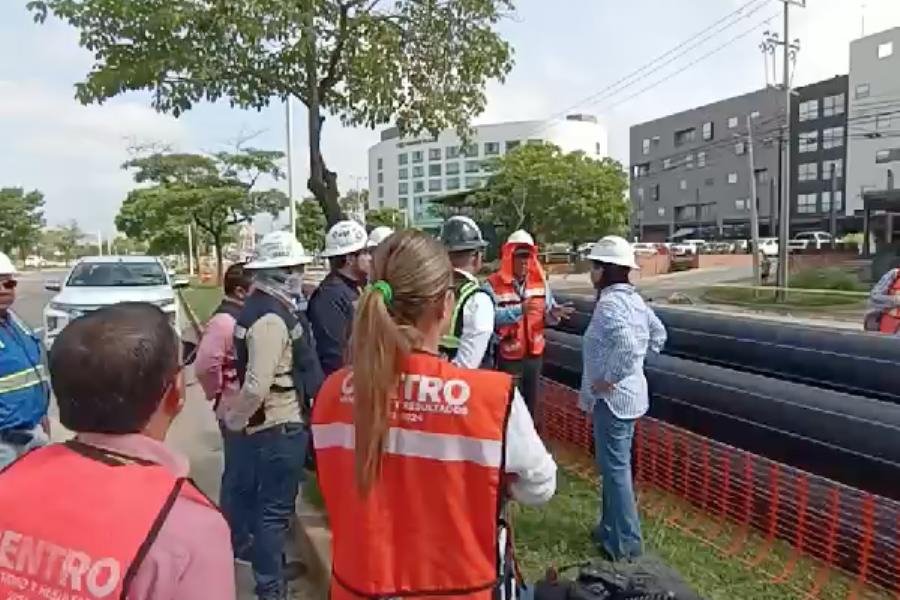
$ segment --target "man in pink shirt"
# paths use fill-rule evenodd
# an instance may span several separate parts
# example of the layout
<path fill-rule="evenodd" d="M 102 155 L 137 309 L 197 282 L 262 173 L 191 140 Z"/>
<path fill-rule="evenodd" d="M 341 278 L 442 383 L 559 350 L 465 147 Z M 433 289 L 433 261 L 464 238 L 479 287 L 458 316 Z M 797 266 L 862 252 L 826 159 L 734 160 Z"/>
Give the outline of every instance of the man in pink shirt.
<path fill-rule="evenodd" d="M 232 431 L 224 427 L 223 420 L 226 408 L 238 396 L 240 389 L 235 363 L 234 350 L 234 331 L 237 318 L 252 284 L 252 275 L 239 263 L 227 268 L 223 283 L 225 298 L 206 325 L 196 353 L 195 374 L 208 400 L 213 402 L 223 439 L 224 468 L 221 481 L 220 506 L 230 526 L 235 557 L 242 561 L 248 561 L 252 547 L 251 535 L 256 481 L 248 436 L 242 431 Z"/>
<path fill-rule="evenodd" d="M 215 506 L 188 481 L 188 462 L 163 444 L 168 431 L 184 404 L 178 357 L 178 339 L 165 314 L 158 307 L 144 303 L 124 303 L 98 310 L 70 323 L 56 340 L 48 367 L 63 426 L 77 433 L 74 440 L 30 452 L 0 474 L 0 528 L 7 561 L 0 560 L 0 595 L 30 600 L 47 597 L 124 598 L 131 600 L 233 600 L 236 596 L 233 557 L 227 523 Z"/>

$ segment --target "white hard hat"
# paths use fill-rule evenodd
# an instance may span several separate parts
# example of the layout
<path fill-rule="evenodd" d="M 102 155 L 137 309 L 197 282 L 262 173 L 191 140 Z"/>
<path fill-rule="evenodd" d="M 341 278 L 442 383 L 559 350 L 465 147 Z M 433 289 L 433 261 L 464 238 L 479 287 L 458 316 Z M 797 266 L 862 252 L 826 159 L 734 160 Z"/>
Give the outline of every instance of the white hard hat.
<path fill-rule="evenodd" d="M 380 226 L 375 228 L 370 232 L 368 240 L 368 248 L 376 247 L 382 243 L 387 238 L 394 233 L 392 228 L 385 226 Z"/>
<path fill-rule="evenodd" d="M 342 256 L 355 253 L 367 247 L 368 241 L 368 237 L 363 226 L 357 222 L 352 220 L 345 220 L 337 223 L 327 232 L 326 237 L 324 250 L 320 253 L 321 257 L 326 258 Z"/>
<path fill-rule="evenodd" d="M 524 245 L 535 246 L 534 238 L 526 231 L 521 229 L 514 232 L 508 237 L 507 242 L 509 244 L 520 244 Z"/>
<path fill-rule="evenodd" d="M 14 275 L 18 273 L 17 269 L 9 257 L 4 253 L 0 252 L 0 275 Z"/>
<path fill-rule="evenodd" d="M 640 269 L 635 260 L 635 254 L 632 245 L 622 237 L 611 235 L 604 237 L 594 244 L 588 256 L 588 260 L 628 267 L 634 269 Z"/>
<path fill-rule="evenodd" d="M 284 231 L 277 231 L 265 235 L 257 246 L 253 259 L 245 265 L 246 269 L 255 270 L 288 267 L 307 264 L 312 262 L 312 256 L 306 253 L 303 247 L 291 233 Z"/>

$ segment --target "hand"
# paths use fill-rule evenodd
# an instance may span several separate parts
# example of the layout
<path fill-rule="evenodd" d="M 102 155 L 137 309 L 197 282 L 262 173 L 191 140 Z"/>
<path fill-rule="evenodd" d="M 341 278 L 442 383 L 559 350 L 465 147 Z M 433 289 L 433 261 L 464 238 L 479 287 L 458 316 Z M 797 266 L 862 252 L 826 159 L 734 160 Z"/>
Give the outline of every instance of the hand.
<path fill-rule="evenodd" d="M 597 394 L 603 394 L 612 392 L 616 385 L 602 380 L 595 380 L 591 386 L 592 391 Z"/>
<path fill-rule="evenodd" d="M 553 318 L 559 320 L 564 320 L 568 319 L 571 315 L 575 313 L 576 309 L 571 303 L 567 303 L 563 305 L 558 305 L 551 308 L 550 313 Z"/>

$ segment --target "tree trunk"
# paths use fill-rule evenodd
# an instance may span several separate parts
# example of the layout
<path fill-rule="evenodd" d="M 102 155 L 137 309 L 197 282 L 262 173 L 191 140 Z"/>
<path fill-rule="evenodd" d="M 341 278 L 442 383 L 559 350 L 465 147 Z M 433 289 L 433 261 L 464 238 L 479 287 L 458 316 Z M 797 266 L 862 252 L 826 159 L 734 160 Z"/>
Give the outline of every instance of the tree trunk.
<path fill-rule="evenodd" d="M 216 263 L 216 277 L 217 284 L 221 286 L 223 282 L 224 270 L 222 251 L 222 232 L 213 233 L 213 239 Z"/>
<path fill-rule="evenodd" d="M 307 38 L 306 69 L 307 96 L 304 101 L 308 110 L 310 173 L 308 188 L 313 194 L 321 207 L 325 216 L 328 228 L 345 217 L 339 203 L 336 173 L 328 170 L 321 152 L 321 132 L 324 121 L 321 111 L 318 70 L 317 39 L 314 23 L 314 11 L 309 9 L 305 32 Z"/>

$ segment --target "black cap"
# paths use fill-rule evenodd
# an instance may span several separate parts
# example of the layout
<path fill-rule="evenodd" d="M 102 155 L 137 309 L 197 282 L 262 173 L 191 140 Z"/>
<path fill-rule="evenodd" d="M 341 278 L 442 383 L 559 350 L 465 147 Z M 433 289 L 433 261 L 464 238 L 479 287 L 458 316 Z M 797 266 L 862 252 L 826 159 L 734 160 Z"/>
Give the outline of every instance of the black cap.
<path fill-rule="evenodd" d="M 481 231 L 477 225 L 471 218 L 463 216 L 455 216 L 450 218 L 443 224 L 440 235 L 441 242 L 443 243 L 449 252 L 453 252 L 473 250 L 481 250 L 487 247 L 487 242 L 483 239 Z"/>

